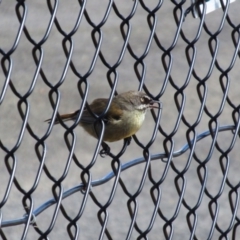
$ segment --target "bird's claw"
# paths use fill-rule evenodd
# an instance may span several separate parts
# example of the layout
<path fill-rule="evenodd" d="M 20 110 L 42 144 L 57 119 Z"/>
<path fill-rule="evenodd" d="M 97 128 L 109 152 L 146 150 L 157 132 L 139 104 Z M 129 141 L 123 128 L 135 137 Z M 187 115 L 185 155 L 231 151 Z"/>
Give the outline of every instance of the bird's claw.
<path fill-rule="evenodd" d="M 108 155 L 110 154 L 110 148 L 107 144 L 103 142 L 102 145 L 103 148 L 100 150 L 100 156 L 103 158 Z"/>
<path fill-rule="evenodd" d="M 128 144 L 127 145 L 127 146 L 130 145 L 132 138 L 133 137 L 128 137 L 124 139 L 124 143 Z"/>
<path fill-rule="evenodd" d="M 112 156 L 110 151 L 110 147 L 104 142 L 102 142 L 102 148 L 99 153 L 102 158 L 104 158 L 104 157 L 109 155 Z M 124 145 L 125 147 L 129 145 L 130 145 L 132 138 L 133 137 L 128 137 L 124 139 Z"/>

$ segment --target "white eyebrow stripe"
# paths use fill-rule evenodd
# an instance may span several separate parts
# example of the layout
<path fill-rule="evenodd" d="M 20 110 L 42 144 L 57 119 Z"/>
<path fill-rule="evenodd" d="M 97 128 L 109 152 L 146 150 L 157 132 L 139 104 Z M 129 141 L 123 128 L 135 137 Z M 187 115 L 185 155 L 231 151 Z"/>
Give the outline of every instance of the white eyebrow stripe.
<path fill-rule="evenodd" d="M 150 102 L 151 100 L 151 98 L 150 97 L 146 95 L 147 96 L 142 97 L 148 99 Z"/>

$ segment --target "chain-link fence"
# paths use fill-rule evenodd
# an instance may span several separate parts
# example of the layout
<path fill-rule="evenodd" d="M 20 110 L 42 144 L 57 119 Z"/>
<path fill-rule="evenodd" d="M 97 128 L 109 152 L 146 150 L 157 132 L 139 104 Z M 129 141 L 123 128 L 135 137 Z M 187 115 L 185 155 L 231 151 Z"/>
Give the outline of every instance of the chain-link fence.
<path fill-rule="evenodd" d="M 180 239 L 240 239 L 239 199 L 240 161 L 239 157 L 240 91 L 239 76 L 240 2 L 220 1 L 160 1 L 154 0 L 78 1 L 37 0 L 33 1 L 0 1 L 0 52 L 1 56 L 0 79 L 0 172 L 1 176 L 0 199 L 0 239 Z M 59 114 L 82 109 L 94 99 L 104 97 L 112 100 L 114 95 L 129 90 L 141 90 L 162 102 L 162 109 L 148 112 L 144 123 L 128 146 L 121 141 L 109 144 L 111 151 L 110 157 L 100 158 L 101 142 L 89 136 L 73 121 L 56 125 L 46 123 L 45 119 L 54 118 L 59 119 Z M 220 8 L 208 14 L 207 2 L 219 2 Z"/>

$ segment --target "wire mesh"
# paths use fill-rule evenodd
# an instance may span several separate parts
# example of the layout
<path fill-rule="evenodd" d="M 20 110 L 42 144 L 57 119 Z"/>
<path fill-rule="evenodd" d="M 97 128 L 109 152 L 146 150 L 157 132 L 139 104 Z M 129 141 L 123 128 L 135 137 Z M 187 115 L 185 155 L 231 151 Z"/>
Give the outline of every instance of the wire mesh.
<path fill-rule="evenodd" d="M 195 6 L 189 1 L 119 1 L 66 1 L 49 0 L 45 1 L 0 1 L 0 51 L 1 57 L 0 80 L 0 130 L 1 181 L 0 196 L 0 235 L 2 239 L 238 239 L 239 229 L 239 108 L 239 27 L 240 2 L 220 1 L 222 8 L 206 15 L 206 3 L 198 0 Z M 149 112 L 141 129 L 133 138 L 129 145 L 119 142 L 110 144 L 111 154 L 103 159 L 99 156 L 101 138 L 97 140 L 87 135 L 78 125 L 78 121 L 56 125 L 43 122 L 47 118 L 57 119 L 60 114 L 82 109 L 96 97 L 109 97 L 109 105 L 114 95 L 129 90 L 142 90 L 155 99 L 161 99 L 163 109 Z M 191 11 L 197 7 L 199 18 L 193 18 Z M 200 2 L 204 5 L 202 13 L 198 8 Z"/>

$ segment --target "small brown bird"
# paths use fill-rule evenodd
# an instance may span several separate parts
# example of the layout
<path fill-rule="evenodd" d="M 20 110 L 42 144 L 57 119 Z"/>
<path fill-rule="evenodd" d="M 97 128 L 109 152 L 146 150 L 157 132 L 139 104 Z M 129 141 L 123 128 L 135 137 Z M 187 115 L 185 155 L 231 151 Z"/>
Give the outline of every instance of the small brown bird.
<path fill-rule="evenodd" d="M 127 138 L 135 134 L 139 130 L 143 123 L 147 109 L 156 108 L 160 107 L 153 104 L 161 102 L 154 100 L 144 93 L 137 91 L 128 91 L 113 97 L 110 107 L 103 120 L 105 124 L 105 130 L 103 140 L 105 142 L 112 142 Z M 90 114 L 86 108 L 85 108 L 81 117 L 79 124 L 92 136 L 96 138 L 100 135 L 101 131 L 101 122 L 97 123 L 95 118 Z M 109 99 L 101 98 L 94 100 L 89 106 L 93 113 L 97 115 L 101 115 L 106 108 Z M 64 121 L 75 120 L 79 112 L 79 110 L 72 113 L 60 115 L 61 119 Z M 56 119 L 54 124 L 58 124 L 60 120 Z M 47 122 L 51 122 L 51 119 L 48 119 Z"/>

